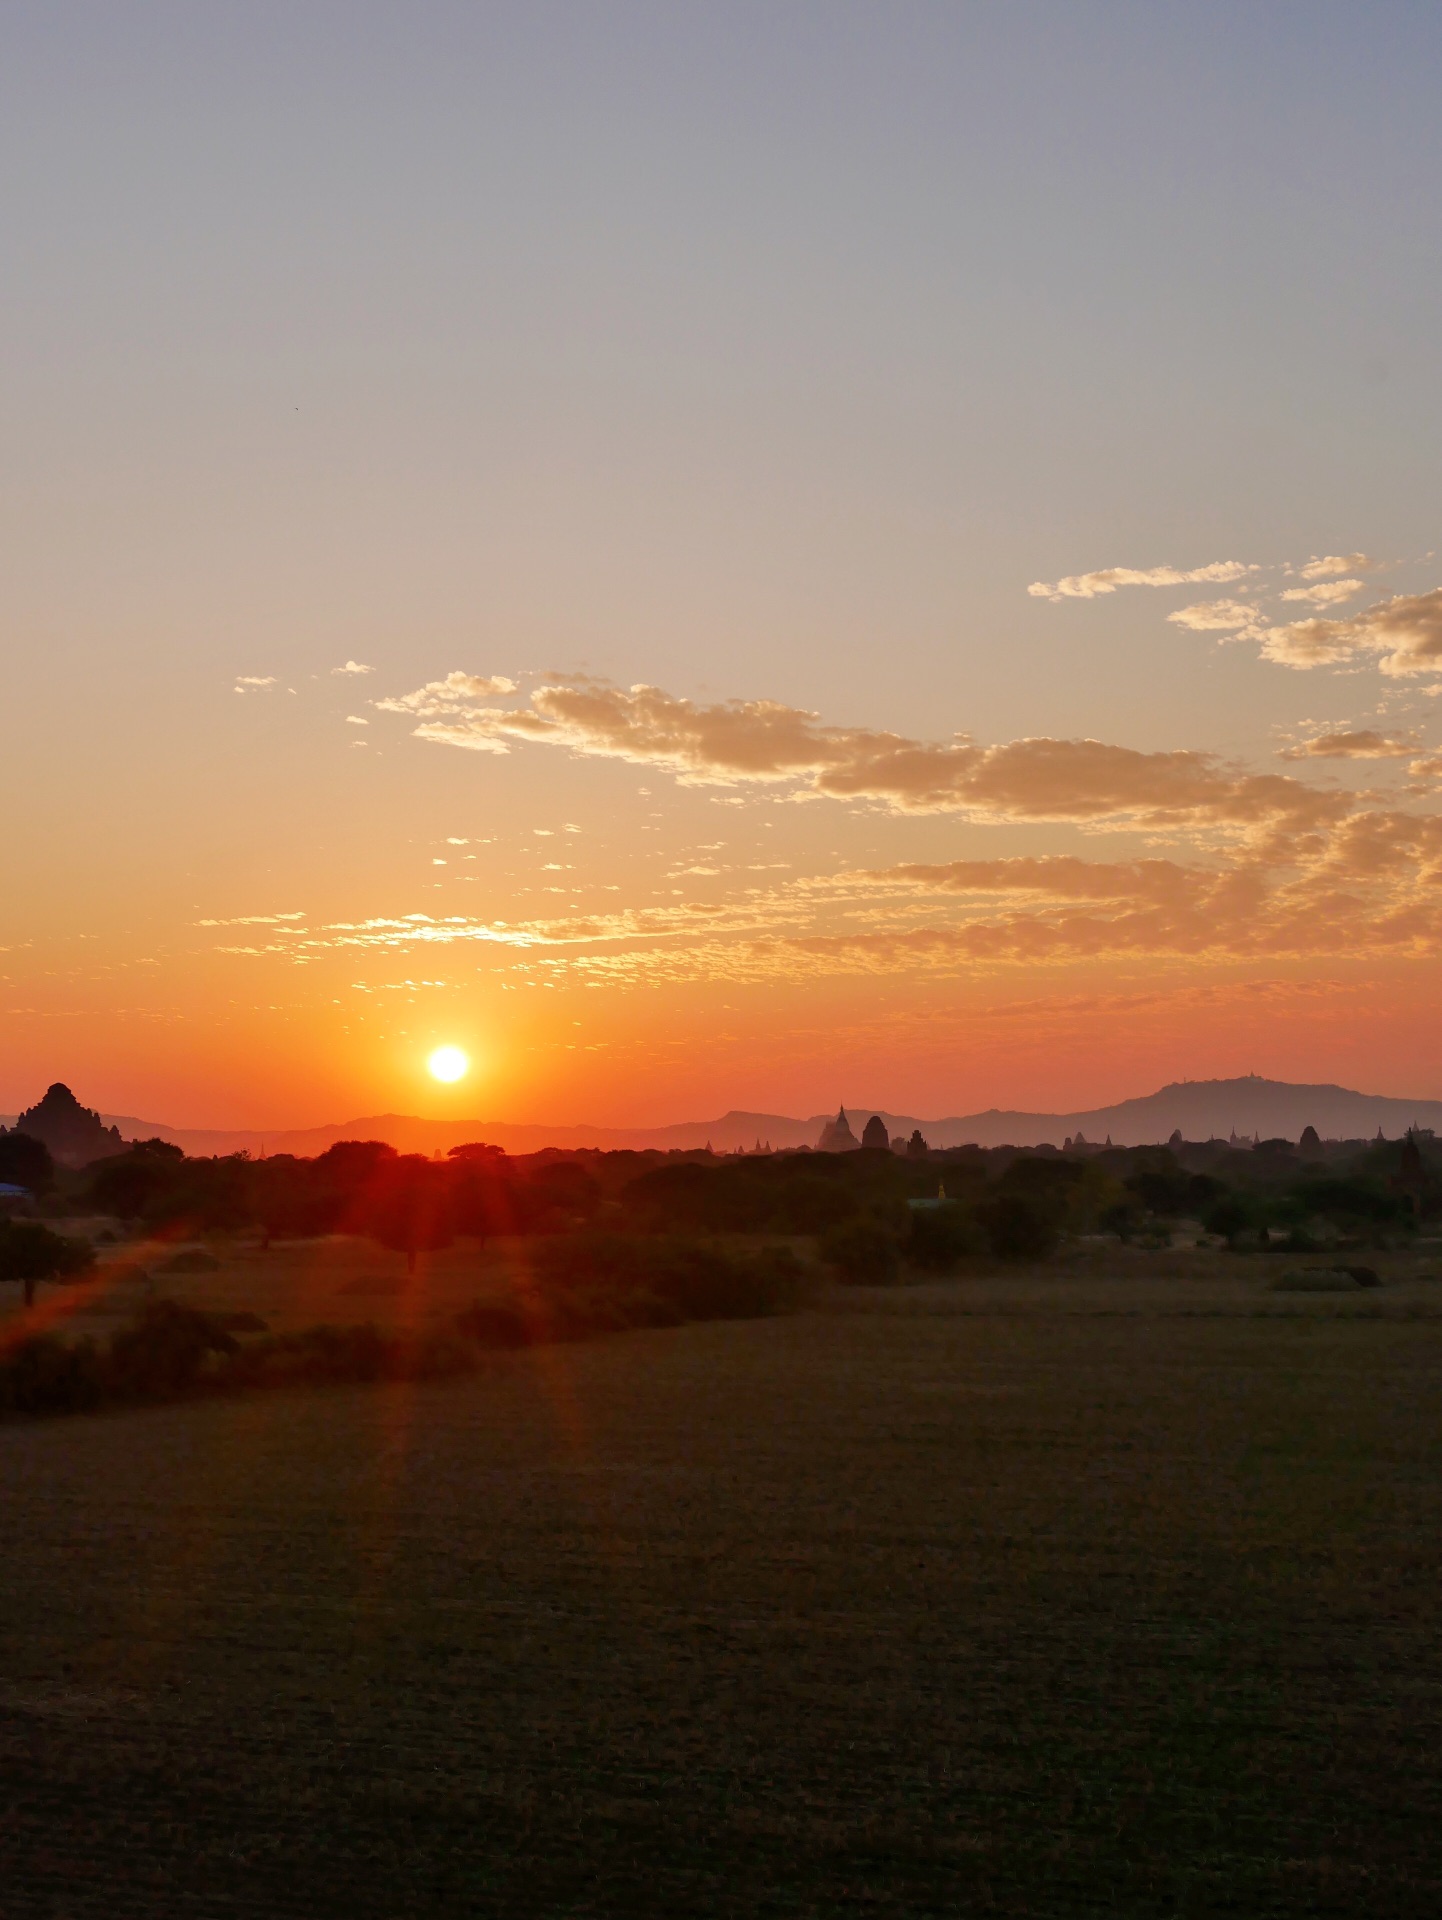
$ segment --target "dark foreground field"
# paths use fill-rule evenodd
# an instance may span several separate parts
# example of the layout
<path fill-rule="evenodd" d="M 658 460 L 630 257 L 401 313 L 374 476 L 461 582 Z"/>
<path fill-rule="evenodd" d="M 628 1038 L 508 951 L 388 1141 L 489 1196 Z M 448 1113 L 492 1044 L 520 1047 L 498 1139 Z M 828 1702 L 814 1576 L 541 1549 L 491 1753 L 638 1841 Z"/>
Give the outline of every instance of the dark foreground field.
<path fill-rule="evenodd" d="M 0 1430 L 0 1916 L 557 1914 L 596 1915 L 1432 1915 L 1442 1910 L 1442 1324 L 1426 1301 L 1194 1294 L 1174 1284 L 1015 1283 L 855 1297 L 783 1321 L 707 1325 L 524 1354 L 455 1385 L 285 1393 Z"/>

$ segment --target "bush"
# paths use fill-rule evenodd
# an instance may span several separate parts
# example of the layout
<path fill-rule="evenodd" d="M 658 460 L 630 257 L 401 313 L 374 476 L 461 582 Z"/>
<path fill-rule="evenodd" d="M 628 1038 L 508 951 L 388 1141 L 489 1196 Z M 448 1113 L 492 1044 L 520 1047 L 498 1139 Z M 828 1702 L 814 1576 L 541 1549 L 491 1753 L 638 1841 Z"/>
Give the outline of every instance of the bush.
<path fill-rule="evenodd" d="M 1355 1291 L 1359 1284 L 1346 1269 L 1311 1268 L 1286 1271 L 1272 1282 L 1272 1290 L 1287 1292 L 1349 1293 Z"/>
<path fill-rule="evenodd" d="M 514 1307 L 477 1303 L 456 1316 L 455 1327 L 461 1335 L 483 1349 L 516 1349 L 535 1344 L 535 1329 L 522 1313 Z"/>
<path fill-rule="evenodd" d="M 1232 1248 L 1238 1246 L 1242 1235 L 1252 1227 L 1254 1218 L 1253 1210 L 1233 1193 L 1225 1196 L 1209 1209 L 1204 1217 L 1204 1224 L 1208 1232 L 1224 1237 Z"/>
<path fill-rule="evenodd" d="M 819 1249 L 824 1260 L 835 1269 L 838 1277 L 845 1285 L 891 1285 L 897 1279 L 900 1268 L 900 1251 L 895 1235 L 879 1222 L 867 1217 L 840 1223 L 823 1236 Z"/>
<path fill-rule="evenodd" d="M 195 1385 L 211 1355 L 227 1356 L 236 1353 L 239 1343 L 213 1316 L 171 1301 L 159 1301 L 147 1307 L 133 1325 L 111 1337 L 108 1371 L 114 1391 L 123 1398 L 158 1399 L 185 1393 Z"/>
<path fill-rule="evenodd" d="M 219 1271 L 222 1263 L 213 1255 L 202 1249 L 188 1249 L 177 1252 L 161 1263 L 159 1271 L 166 1274 L 190 1274 L 209 1273 Z"/>
<path fill-rule="evenodd" d="M 987 1236 L 990 1250 L 996 1257 L 1009 1261 L 1041 1260 L 1054 1251 L 1059 1237 L 1057 1210 L 1050 1198 L 1023 1192 L 999 1192 L 981 1203 L 977 1210 L 978 1219 Z"/>
<path fill-rule="evenodd" d="M 801 1276 L 800 1264 L 789 1248 L 767 1249 L 755 1254 L 738 1254 L 686 1240 L 617 1235 L 591 1234 L 543 1241 L 536 1251 L 536 1273 L 543 1292 L 558 1298 L 581 1291 L 588 1295 L 592 1312 L 600 1312 L 602 1304 L 644 1294 L 666 1311 L 662 1319 L 700 1320 L 760 1317 L 784 1310 L 793 1301 Z"/>
<path fill-rule="evenodd" d="M 72 1345 L 49 1333 L 21 1341 L 0 1363 L 0 1414 L 38 1415 L 83 1412 L 97 1406 L 105 1396 L 105 1382 L 99 1354 L 89 1339 Z"/>
<path fill-rule="evenodd" d="M 912 1213 L 906 1249 L 909 1262 L 927 1272 L 951 1272 L 964 1257 L 986 1252 L 987 1241 L 974 1215 L 958 1203 L 943 1206 L 917 1210 Z"/>
<path fill-rule="evenodd" d="M 269 1335 L 260 1317 L 247 1312 L 209 1314 L 168 1300 L 152 1304 L 101 1351 L 89 1340 L 72 1345 L 53 1335 L 32 1335 L 0 1356 L 0 1416 L 78 1412 L 110 1402 L 137 1403 L 261 1387 L 449 1378 L 475 1369 L 478 1349 L 513 1348 L 643 1326 L 666 1326 L 689 1320 L 745 1318 L 778 1313 L 795 1302 L 803 1271 L 788 1247 L 738 1254 L 684 1241 L 585 1235 L 542 1242 L 532 1295 L 508 1305 L 477 1304 L 457 1317 L 453 1327 L 415 1337 L 383 1333 L 374 1326 L 315 1326 L 295 1333 Z M 244 1345 L 234 1336 L 241 1331 L 258 1336 Z"/>

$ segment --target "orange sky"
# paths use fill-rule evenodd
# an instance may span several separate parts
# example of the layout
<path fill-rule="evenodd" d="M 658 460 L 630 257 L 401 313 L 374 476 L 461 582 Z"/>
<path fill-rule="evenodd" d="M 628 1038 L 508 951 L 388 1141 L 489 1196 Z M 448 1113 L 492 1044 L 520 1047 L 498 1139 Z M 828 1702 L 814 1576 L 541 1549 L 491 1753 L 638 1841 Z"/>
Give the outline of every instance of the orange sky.
<path fill-rule="evenodd" d="M 747 1108 L 807 1114 L 848 1102 L 919 1114 L 1097 1105 L 1179 1078 L 1254 1072 L 1440 1098 L 1442 588 L 1434 553 L 1442 442 L 1435 348 L 1442 238 L 1415 181 L 1436 177 L 1438 21 L 1412 17 L 1383 48 L 1225 4 L 1196 19 L 1056 7 L 682 16 L 628 5 L 550 32 L 529 9 L 422 8 L 407 26 L 362 0 L 344 48 L 315 9 L 268 7 L 152 45 L 98 6 L 83 33 L 28 19 L 0 76 L 0 160 L 14 186 L 1 445 L 0 1114 L 64 1078 L 87 1104 L 179 1126 L 302 1126 L 386 1111 L 635 1126 Z M 469 1078 L 440 1088 L 424 1061 L 443 1042 L 473 1055 Z"/>

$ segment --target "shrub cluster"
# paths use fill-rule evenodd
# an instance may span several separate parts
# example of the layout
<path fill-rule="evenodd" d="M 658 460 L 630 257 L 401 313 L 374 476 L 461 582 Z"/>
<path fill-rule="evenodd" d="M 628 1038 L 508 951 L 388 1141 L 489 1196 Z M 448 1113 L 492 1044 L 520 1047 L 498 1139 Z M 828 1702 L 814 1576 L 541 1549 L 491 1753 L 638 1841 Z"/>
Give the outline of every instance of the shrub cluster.
<path fill-rule="evenodd" d="M 373 1325 L 346 1327 L 321 1325 L 293 1333 L 269 1334 L 254 1315 L 216 1315 L 171 1301 L 154 1302 L 103 1345 L 91 1339 L 69 1342 L 50 1332 L 24 1338 L 0 1355 L 0 1416 L 55 1414 L 284 1385 L 444 1378 L 472 1371 L 484 1352 L 589 1337 L 626 1328 L 763 1316 L 794 1306 L 801 1281 L 801 1265 L 786 1247 L 739 1255 L 681 1241 L 659 1241 L 614 1235 L 563 1237 L 543 1244 L 529 1284 L 510 1304 L 477 1304 L 456 1317 L 452 1327 L 418 1335 L 385 1333 Z"/>

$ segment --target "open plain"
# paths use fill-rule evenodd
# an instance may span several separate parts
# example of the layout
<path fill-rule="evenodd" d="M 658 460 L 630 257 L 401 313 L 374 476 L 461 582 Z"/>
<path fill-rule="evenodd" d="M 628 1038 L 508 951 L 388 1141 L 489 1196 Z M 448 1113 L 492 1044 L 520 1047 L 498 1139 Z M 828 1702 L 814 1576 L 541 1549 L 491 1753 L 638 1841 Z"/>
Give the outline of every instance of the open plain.
<path fill-rule="evenodd" d="M 0 1429 L 0 1916 L 172 1915 L 1279 1915 L 1433 1914 L 1442 1907 L 1442 1284 L 1419 1273 L 1359 1296 L 1276 1294 L 1256 1262 L 1157 1273 L 1001 1276 L 891 1290 L 827 1292 L 787 1319 L 691 1326 L 495 1356 L 478 1376 L 441 1384 L 287 1391 Z M 249 1293 L 239 1266 L 174 1283 L 185 1299 L 278 1314 L 287 1260 L 255 1260 Z M 388 1317 L 405 1294 L 352 1295 L 337 1264 L 297 1319 Z M 476 1293 L 458 1252 L 445 1296 Z"/>

